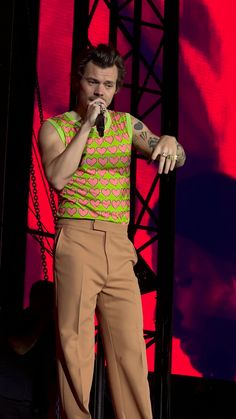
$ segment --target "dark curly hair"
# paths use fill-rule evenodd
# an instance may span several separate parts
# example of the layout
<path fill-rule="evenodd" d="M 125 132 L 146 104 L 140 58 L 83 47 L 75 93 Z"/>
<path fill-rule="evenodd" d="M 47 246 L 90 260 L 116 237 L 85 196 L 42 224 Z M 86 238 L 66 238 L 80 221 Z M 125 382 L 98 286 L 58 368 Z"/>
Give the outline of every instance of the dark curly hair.
<path fill-rule="evenodd" d="M 81 53 L 78 58 L 73 67 L 72 74 L 72 89 L 76 92 L 78 88 L 78 83 L 83 75 L 85 70 L 86 65 L 91 61 L 96 65 L 101 68 L 107 68 L 116 65 L 118 71 L 118 75 L 116 85 L 117 90 L 122 86 L 124 79 L 126 73 L 123 59 L 116 49 L 109 45 L 103 44 L 102 43 L 95 46 L 90 46 Z"/>

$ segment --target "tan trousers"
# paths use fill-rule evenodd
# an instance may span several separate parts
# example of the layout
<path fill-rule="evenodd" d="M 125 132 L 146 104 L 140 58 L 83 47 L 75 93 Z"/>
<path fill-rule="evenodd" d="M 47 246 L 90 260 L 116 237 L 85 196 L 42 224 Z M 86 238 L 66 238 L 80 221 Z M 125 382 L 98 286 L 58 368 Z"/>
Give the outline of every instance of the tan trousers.
<path fill-rule="evenodd" d="M 116 417 L 120 419 L 152 419 L 149 389 L 147 377 L 147 367 L 145 347 L 143 336 L 142 308 L 139 287 L 132 267 L 137 261 L 136 253 L 132 243 L 128 239 L 126 226 L 104 221 L 76 220 L 67 219 L 58 221 L 55 249 L 55 276 L 59 339 L 58 345 L 59 371 L 59 379 L 62 408 L 62 417 L 70 419 L 87 419 L 91 418 L 88 407 L 94 367 L 94 314 L 96 310 L 102 337 L 107 365 L 110 388 Z"/>

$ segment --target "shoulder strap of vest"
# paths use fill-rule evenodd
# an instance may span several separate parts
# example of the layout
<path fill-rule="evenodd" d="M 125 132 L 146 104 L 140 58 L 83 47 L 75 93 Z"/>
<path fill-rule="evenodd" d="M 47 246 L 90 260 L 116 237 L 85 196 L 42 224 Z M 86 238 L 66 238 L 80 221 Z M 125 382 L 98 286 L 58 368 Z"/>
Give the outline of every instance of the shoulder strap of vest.
<path fill-rule="evenodd" d="M 127 125 L 128 134 L 131 139 L 132 139 L 133 132 L 132 125 L 131 115 L 129 113 L 125 113 L 126 117 Z"/>
<path fill-rule="evenodd" d="M 50 123 L 51 123 L 58 133 L 60 138 L 64 145 L 66 145 L 66 142 L 65 135 L 60 123 L 61 121 L 60 117 L 54 117 L 46 119 Z"/>

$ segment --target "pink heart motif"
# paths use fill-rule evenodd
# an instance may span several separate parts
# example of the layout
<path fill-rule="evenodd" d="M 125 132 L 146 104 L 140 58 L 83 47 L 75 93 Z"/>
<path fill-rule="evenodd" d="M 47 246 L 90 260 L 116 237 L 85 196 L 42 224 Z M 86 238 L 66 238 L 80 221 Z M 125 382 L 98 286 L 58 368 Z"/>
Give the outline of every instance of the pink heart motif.
<path fill-rule="evenodd" d="M 128 162 L 130 158 L 127 156 L 121 156 L 121 160 L 124 164 Z"/>
<path fill-rule="evenodd" d="M 110 183 L 113 185 L 117 185 L 118 183 L 118 179 L 112 178 L 114 179 L 110 179 Z"/>
<path fill-rule="evenodd" d="M 91 175 L 95 175 L 96 171 L 95 169 L 89 169 L 88 167 L 87 172 L 87 173 Z M 82 173 L 83 173 L 83 172 L 82 171 Z"/>
<path fill-rule="evenodd" d="M 93 159 L 88 158 L 85 160 L 85 164 L 86 163 L 91 166 L 94 166 L 96 164 L 97 160 L 96 158 L 91 158 Z"/>
<path fill-rule="evenodd" d="M 99 189 L 90 189 L 91 194 L 96 197 L 98 194 L 99 196 L 100 190 Z"/>
<path fill-rule="evenodd" d="M 102 189 L 101 191 L 104 196 L 109 196 L 111 193 L 112 192 L 108 189 Z"/>
<path fill-rule="evenodd" d="M 84 185 L 86 183 L 86 179 L 82 178 L 79 178 L 78 181 L 78 183 Z"/>
<path fill-rule="evenodd" d="M 115 139 L 120 142 L 121 140 L 122 142 L 122 136 L 120 135 L 115 135 Z"/>
<path fill-rule="evenodd" d="M 94 186 L 98 183 L 98 179 L 94 178 L 89 178 L 91 179 L 88 179 L 89 184 L 93 186 Z"/>
<path fill-rule="evenodd" d="M 108 218 L 110 214 L 107 212 L 101 212 L 101 213 L 104 218 Z"/>
<path fill-rule="evenodd" d="M 81 205 L 86 206 L 88 204 L 88 200 L 84 199 L 80 199 L 79 202 Z"/>
<path fill-rule="evenodd" d="M 66 190 L 66 191 L 68 195 L 72 195 L 70 196 L 74 195 L 74 191 L 69 189 Z"/>
<path fill-rule="evenodd" d="M 108 137 L 105 137 L 105 141 L 111 144 L 114 140 L 112 136 Z"/>
<path fill-rule="evenodd" d="M 87 148 L 87 150 L 86 150 L 88 154 L 94 154 L 95 150 L 94 148 Z"/>
<path fill-rule="evenodd" d="M 87 193 L 87 191 L 79 188 L 77 190 L 78 194 L 83 195 L 81 196 L 85 196 Z"/>
<path fill-rule="evenodd" d="M 100 205 L 100 201 L 98 200 L 91 200 L 91 204 L 95 207 L 98 207 Z"/>
<path fill-rule="evenodd" d="M 96 139 L 96 143 L 100 145 L 101 145 L 103 141 L 103 137 L 99 138 L 101 137 L 97 138 Z"/>
<path fill-rule="evenodd" d="M 98 169 L 98 171 L 101 177 L 103 177 L 105 175 L 106 171 L 107 170 L 102 169 Z"/>
<path fill-rule="evenodd" d="M 78 211 L 79 214 L 83 217 L 87 215 L 88 214 L 88 210 L 79 208 Z"/>
<path fill-rule="evenodd" d="M 110 157 L 109 160 L 113 165 L 116 165 L 119 160 L 119 157 Z"/>
<path fill-rule="evenodd" d="M 63 127 L 65 132 L 68 133 L 70 132 L 72 128 L 70 127 L 72 126 L 65 126 Z"/>
<path fill-rule="evenodd" d="M 104 154 L 106 152 L 106 148 L 104 147 L 102 148 L 97 148 L 97 150 L 100 154 Z"/>
<path fill-rule="evenodd" d="M 118 197 L 121 193 L 123 191 L 114 189 L 113 188 L 112 192 L 114 196 Z"/>
<path fill-rule="evenodd" d="M 116 170 L 112 168 L 108 170 L 110 171 L 109 172 L 111 176 L 116 176 Z"/>
<path fill-rule="evenodd" d="M 76 212 L 76 208 L 67 208 L 67 213 L 71 216 L 73 216 Z"/>
<path fill-rule="evenodd" d="M 111 146 L 113 147 L 108 147 L 108 150 L 113 154 L 117 151 L 117 147 L 115 146 Z"/>
<path fill-rule="evenodd" d="M 126 207 L 127 203 L 126 201 L 122 200 L 121 203 L 121 205 L 124 209 Z"/>
<path fill-rule="evenodd" d="M 103 185 L 107 185 L 109 182 L 109 180 L 107 179 L 101 178 L 101 182 Z"/>
<path fill-rule="evenodd" d="M 114 201 L 113 200 L 112 205 L 114 208 L 118 208 L 119 204 L 120 206 L 120 201 Z"/>
<path fill-rule="evenodd" d="M 105 208 L 108 208 L 110 206 L 111 202 L 110 200 L 107 200 L 103 201 L 103 204 Z"/>
<path fill-rule="evenodd" d="M 123 122 L 122 121 L 119 125 L 119 129 L 123 130 L 125 126 L 125 123 Z"/>
<path fill-rule="evenodd" d="M 125 152 L 127 150 L 128 151 L 129 150 L 129 146 L 126 144 L 121 144 L 123 145 L 119 145 L 119 149 L 123 152 Z"/>
<path fill-rule="evenodd" d="M 94 218 L 97 218 L 99 214 L 98 214 L 95 212 L 91 210 L 90 209 L 89 214 L 90 216 Z"/>
<path fill-rule="evenodd" d="M 61 208 L 61 206 L 58 210 L 58 211 L 60 215 L 64 215 L 66 211 L 66 208 Z"/>
<path fill-rule="evenodd" d="M 98 161 L 102 166 L 105 166 L 108 160 L 107 158 L 99 158 Z"/>

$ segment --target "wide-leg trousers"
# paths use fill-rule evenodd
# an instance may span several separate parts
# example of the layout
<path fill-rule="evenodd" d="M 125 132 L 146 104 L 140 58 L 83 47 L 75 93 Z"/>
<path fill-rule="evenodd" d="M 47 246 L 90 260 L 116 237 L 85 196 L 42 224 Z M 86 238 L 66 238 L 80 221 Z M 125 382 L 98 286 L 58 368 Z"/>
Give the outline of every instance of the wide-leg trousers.
<path fill-rule="evenodd" d="M 94 315 L 96 311 L 101 332 L 107 365 L 109 382 L 115 414 L 118 419 L 152 419 L 145 345 L 143 334 L 143 327 L 142 310 L 139 286 L 133 270 L 137 257 L 134 247 L 127 235 L 127 226 L 105 221 L 81 220 L 66 219 L 58 221 L 55 245 L 55 275 L 58 336 L 58 366 L 60 393 L 62 409 L 62 417 L 69 419 L 87 419 L 91 418 L 89 411 L 89 401 L 93 375 L 95 334 Z"/>

